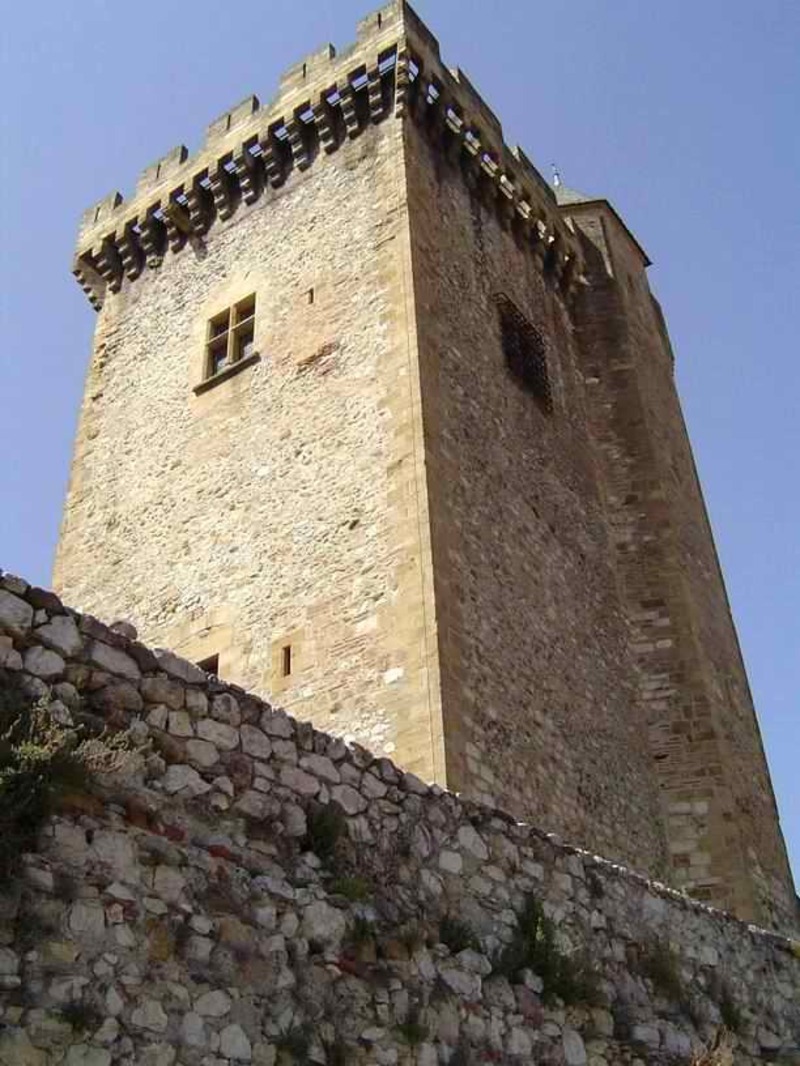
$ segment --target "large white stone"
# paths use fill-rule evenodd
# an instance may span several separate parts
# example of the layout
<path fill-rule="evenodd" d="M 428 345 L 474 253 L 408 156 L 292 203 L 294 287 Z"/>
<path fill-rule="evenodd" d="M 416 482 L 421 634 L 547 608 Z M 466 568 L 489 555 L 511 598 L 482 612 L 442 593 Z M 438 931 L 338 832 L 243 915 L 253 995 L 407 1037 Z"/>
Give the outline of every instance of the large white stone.
<path fill-rule="evenodd" d="M 156 867 L 153 877 L 153 891 L 164 900 L 175 903 L 179 901 L 184 890 L 186 882 L 182 874 L 174 867 L 162 864 Z"/>
<path fill-rule="evenodd" d="M 194 729 L 192 721 L 188 713 L 182 710 L 171 710 L 168 715 L 168 729 L 169 733 L 175 736 L 187 738 L 194 736 Z"/>
<path fill-rule="evenodd" d="M 160 669 L 171 676 L 188 683 L 203 684 L 207 682 L 207 675 L 199 667 L 167 650 L 158 648 L 153 650 L 159 664 Z"/>
<path fill-rule="evenodd" d="M 21 670 L 23 665 L 22 655 L 18 651 L 14 649 L 12 639 L 4 636 L 0 640 L 0 668 L 16 671 Z"/>
<path fill-rule="evenodd" d="M 105 914 L 102 905 L 88 901 L 80 900 L 71 905 L 68 921 L 70 931 L 77 939 L 96 940 L 101 939 L 105 932 Z"/>
<path fill-rule="evenodd" d="M 84 1044 L 79 1044 L 70 1047 L 64 1060 L 64 1066 L 110 1066 L 111 1060 L 111 1053 L 104 1048 L 96 1047 Z"/>
<path fill-rule="evenodd" d="M 23 600 L 4 589 L 0 589 L 0 628 L 20 636 L 26 633 L 32 626 L 34 614 L 33 608 Z"/>
<path fill-rule="evenodd" d="M 145 999 L 131 1014 L 131 1024 L 137 1028 L 141 1028 L 156 1032 L 164 1032 L 168 1024 L 168 1016 L 159 1002 L 152 999 Z"/>
<path fill-rule="evenodd" d="M 223 1029 L 220 1035 L 220 1051 L 225 1058 L 235 1061 L 252 1061 L 252 1049 L 250 1041 L 243 1029 L 237 1024 L 232 1024 Z"/>
<path fill-rule="evenodd" d="M 217 748 L 227 751 L 235 749 L 239 742 L 239 731 L 231 726 L 211 718 L 205 718 L 198 721 L 197 732 L 199 737 L 214 744 Z"/>
<path fill-rule="evenodd" d="M 312 796 L 317 794 L 320 789 L 320 782 L 313 776 L 298 768 L 290 766 L 283 766 L 280 772 L 280 783 L 300 795 Z"/>
<path fill-rule="evenodd" d="M 463 867 L 463 860 L 460 854 L 452 851 L 444 850 L 439 854 L 439 865 L 440 869 L 453 874 L 460 874 Z"/>
<path fill-rule="evenodd" d="M 219 761 L 219 753 L 216 747 L 208 741 L 195 739 L 192 739 L 186 742 L 186 753 L 187 757 L 191 763 L 202 768 L 209 768 Z"/>
<path fill-rule="evenodd" d="M 294 737 L 294 726 L 290 719 L 282 712 L 265 711 L 262 715 L 260 722 L 261 728 L 267 735 L 288 739 Z"/>
<path fill-rule="evenodd" d="M 230 1012 L 232 1002 L 230 997 L 223 990 L 211 990 L 199 996 L 195 1002 L 194 1007 L 197 1014 L 206 1017 L 219 1018 Z"/>
<path fill-rule="evenodd" d="M 181 1040 L 184 1045 L 199 1047 L 204 1047 L 207 1043 L 207 1038 L 205 1026 L 203 1019 L 200 1015 L 194 1012 L 189 1012 L 183 1017 L 181 1025 Z"/>
<path fill-rule="evenodd" d="M 17 954 L 9 948 L 5 947 L 0 947 L 0 975 L 17 975 L 19 968 L 19 958 Z"/>
<path fill-rule="evenodd" d="M 35 637 L 43 644 L 69 658 L 77 655 L 83 649 L 83 642 L 77 625 L 72 617 L 68 615 L 56 615 L 50 621 L 36 630 Z"/>
<path fill-rule="evenodd" d="M 54 651 L 38 646 L 33 646 L 26 651 L 24 657 L 24 669 L 29 673 L 44 680 L 49 680 L 59 676 L 64 672 L 66 665 L 63 658 Z"/>
<path fill-rule="evenodd" d="M 112 1016 L 116 1016 L 123 1012 L 125 1002 L 115 987 L 112 984 L 108 989 L 105 995 L 105 1005 L 107 1013 Z"/>
<path fill-rule="evenodd" d="M 530 1057 L 533 1049 L 533 1042 L 530 1033 L 524 1028 L 517 1026 L 511 1030 L 508 1036 L 506 1044 L 506 1049 L 508 1054 L 524 1061 L 530 1061 Z"/>
<path fill-rule="evenodd" d="M 103 643 L 99 641 L 92 641 L 89 648 L 89 658 L 93 665 L 114 675 L 121 676 L 131 680 L 138 680 L 141 675 L 139 667 L 135 660 L 121 649 Z"/>
<path fill-rule="evenodd" d="M 368 803 L 366 799 L 354 788 L 350 785 L 344 785 L 334 786 L 331 790 L 332 799 L 349 815 L 356 815 L 366 810 Z"/>
<path fill-rule="evenodd" d="M 341 781 L 341 775 L 331 760 L 324 756 L 316 754 L 310 754 L 302 757 L 300 761 L 300 767 L 330 783 L 337 784 Z"/>
<path fill-rule="evenodd" d="M 479 975 L 454 968 L 445 968 L 440 971 L 440 975 L 445 984 L 454 992 L 471 1002 L 477 1001 L 481 995 L 482 981 Z"/>
<path fill-rule="evenodd" d="M 240 731 L 243 751 L 257 759 L 267 760 L 271 757 L 272 751 L 272 747 L 271 743 L 265 734 L 258 728 L 248 724 L 241 726 Z"/>
<path fill-rule="evenodd" d="M 301 935 L 307 939 L 328 946 L 338 944 L 346 932 L 347 922 L 345 914 L 340 910 L 323 901 L 315 901 L 304 909 L 301 927 Z"/>
<path fill-rule="evenodd" d="M 489 855 L 488 848 L 480 836 L 472 825 L 468 824 L 460 826 L 458 833 L 458 839 L 460 847 L 481 861 L 486 861 Z"/>
<path fill-rule="evenodd" d="M 136 879 L 138 875 L 138 863 L 134 841 L 129 835 L 109 830 L 97 830 L 94 834 L 89 853 L 92 858 L 106 865 L 117 881 L 128 882 Z M 85 848 L 85 833 L 78 831 L 68 844 L 78 852 L 79 844 Z"/>
<path fill-rule="evenodd" d="M 171 764 L 162 780 L 164 790 L 169 794 L 184 792 L 190 795 L 200 795 L 210 790 L 211 786 L 203 780 L 194 768 L 186 764 Z"/>
<path fill-rule="evenodd" d="M 587 1062 L 587 1056 L 583 1040 L 578 1032 L 574 1029 L 567 1026 L 563 1029 L 562 1040 L 566 1066 L 584 1066 Z"/>

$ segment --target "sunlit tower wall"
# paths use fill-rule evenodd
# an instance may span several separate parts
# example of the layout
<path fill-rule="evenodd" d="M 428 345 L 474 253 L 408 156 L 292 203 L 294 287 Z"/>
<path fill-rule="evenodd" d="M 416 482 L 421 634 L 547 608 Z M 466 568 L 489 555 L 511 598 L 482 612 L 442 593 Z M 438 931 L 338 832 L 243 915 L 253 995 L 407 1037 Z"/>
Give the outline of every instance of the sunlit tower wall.
<path fill-rule="evenodd" d="M 273 697 L 300 717 L 389 755 L 417 775 L 501 808 L 650 874 L 680 881 L 746 916 L 778 921 L 792 895 L 775 809 L 764 804 L 757 864 L 738 848 L 690 881 L 681 848 L 690 814 L 698 856 L 723 820 L 720 796 L 751 763 L 754 796 L 772 795 L 752 711 L 724 718 L 736 735 L 737 762 L 717 759 L 717 787 L 708 796 L 684 780 L 681 797 L 663 765 L 660 737 L 673 720 L 652 697 L 620 535 L 610 417 L 589 374 L 591 361 L 616 358 L 600 326 L 608 314 L 644 334 L 646 345 L 663 344 L 660 321 L 618 300 L 616 274 L 602 273 L 586 218 L 560 203 L 521 149 L 506 146 L 500 122 L 461 71 L 444 67 L 436 40 L 405 3 L 392 3 L 360 23 L 355 44 L 339 53 L 329 45 L 289 69 L 268 105 L 250 97 L 212 123 L 196 156 L 177 148 L 143 171 L 132 200 L 109 196 L 84 215 L 73 271 L 99 313 L 55 571 L 55 583 L 65 600 L 103 617 L 130 619 L 148 643 L 168 646 L 226 679 Z M 714 556 L 697 487 L 670 500 Z M 687 767 L 706 757 L 705 741 L 688 736 L 681 757 Z M 683 431 L 677 399 L 659 417 L 677 440 Z M 733 632 L 726 606 L 721 628 L 696 633 L 699 646 Z M 657 422 L 641 431 L 657 450 Z"/>

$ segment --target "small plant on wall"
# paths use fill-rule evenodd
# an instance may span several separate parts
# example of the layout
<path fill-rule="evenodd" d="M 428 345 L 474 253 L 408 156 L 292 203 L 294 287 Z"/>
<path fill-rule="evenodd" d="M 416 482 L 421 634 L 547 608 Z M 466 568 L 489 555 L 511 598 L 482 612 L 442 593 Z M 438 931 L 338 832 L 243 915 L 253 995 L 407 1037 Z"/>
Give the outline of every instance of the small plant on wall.
<path fill-rule="evenodd" d="M 545 916 L 542 905 L 535 897 L 529 894 L 518 916 L 511 940 L 496 957 L 493 966 L 495 972 L 514 980 L 524 969 L 531 969 L 543 982 L 542 1001 L 551 1005 L 558 997 L 566 1004 L 592 1004 L 598 1002 L 598 978 L 586 960 L 566 953 L 558 946 L 552 921 Z"/>

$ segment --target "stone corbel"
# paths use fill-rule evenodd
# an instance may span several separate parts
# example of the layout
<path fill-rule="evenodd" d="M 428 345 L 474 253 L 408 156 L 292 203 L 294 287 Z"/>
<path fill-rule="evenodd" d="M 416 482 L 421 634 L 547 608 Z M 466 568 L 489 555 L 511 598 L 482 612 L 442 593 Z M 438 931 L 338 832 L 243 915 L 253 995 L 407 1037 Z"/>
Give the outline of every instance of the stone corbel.
<path fill-rule="evenodd" d="M 318 134 L 321 147 L 326 154 L 332 153 L 337 147 L 335 131 L 330 112 L 330 106 L 324 98 L 317 104 L 313 106 L 314 123 Z"/>
<path fill-rule="evenodd" d="M 235 206 L 235 198 L 232 186 L 232 178 L 221 162 L 214 172 L 209 172 L 209 181 L 212 195 L 217 215 L 220 220 L 226 220 L 232 216 Z"/>
<path fill-rule="evenodd" d="M 135 280 L 141 272 L 143 267 L 144 257 L 135 227 L 135 221 L 129 221 L 125 226 L 122 234 L 118 242 L 118 247 L 122 268 L 128 280 Z"/>
<path fill-rule="evenodd" d="M 105 282 L 99 273 L 90 253 L 84 253 L 73 258 L 72 273 L 85 293 L 92 307 L 98 312 L 102 309 L 105 291 Z"/>
<path fill-rule="evenodd" d="M 139 230 L 139 240 L 144 253 L 146 264 L 149 269 L 157 269 L 163 261 L 163 252 L 166 241 L 166 235 L 164 223 L 156 218 L 153 211 L 148 211 L 142 220 L 138 222 Z"/>
<path fill-rule="evenodd" d="M 308 168 L 311 162 L 308 153 L 307 148 L 301 127 L 302 123 L 295 117 L 286 122 L 285 127 L 287 131 L 289 144 L 294 165 L 297 169 L 302 171 Z"/>
<path fill-rule="evenodd" d="M 109 290 L 113 293 L 119 292 L 122 284 L 123 275 L 121 259 L 115 242 L 114 234 L 104 239 L 98 253 L 94 258 L 99 272 L 106 281 Z"/>
<path fill-rule="evenodd" d="M 351 86 L 349 85 L 340 91 L 340 106 L 348 137 L 353 138 L 359 133 L 359 123 L 355 100 L 355 93 Z"/>
<path fill-rule="evenodd" d="M 376 66 L 368 75 L 368 96 L 370 117 L 373 122 L 378 122 L 383 116 L 384 111 L 383 94 L 383 86 L 380 71 Z"/>
<path fill-rule="evenodd" d="M 250 150 L 250 144 L 245 144 L 240 152 L 234 156 L 234 161 L 243 201 L 248 204 L 255 202 L 259 195 L 261 183 L 261 169 L 258 161 L 258 157 L 254 156 Z"/>

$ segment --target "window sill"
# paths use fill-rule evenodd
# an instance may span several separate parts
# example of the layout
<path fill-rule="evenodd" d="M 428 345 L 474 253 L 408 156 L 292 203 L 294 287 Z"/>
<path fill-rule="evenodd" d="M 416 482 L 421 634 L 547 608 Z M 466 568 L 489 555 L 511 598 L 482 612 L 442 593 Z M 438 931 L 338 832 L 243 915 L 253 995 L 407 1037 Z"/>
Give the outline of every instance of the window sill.
<path fill-rule="evenodd" d="M 193 391 L 195 395 L 200 395 L 219 384 L 233 377 L 242 371 L 260 361 L 260 353 L 254 353 L 231 364 L 212 376 L 204 380 L 194 387 Z"/>

